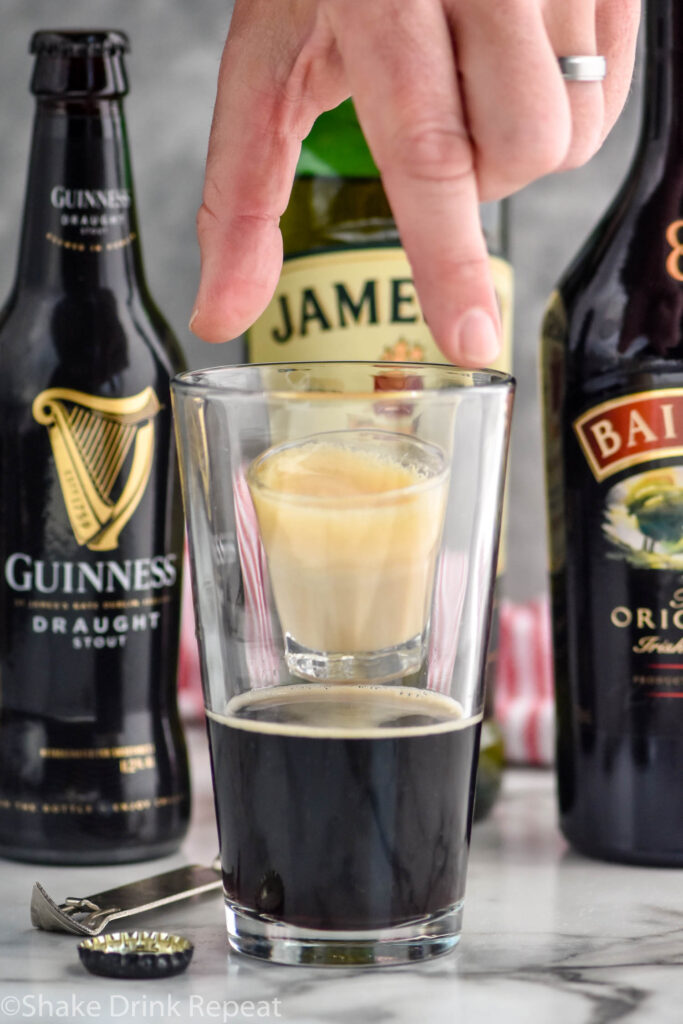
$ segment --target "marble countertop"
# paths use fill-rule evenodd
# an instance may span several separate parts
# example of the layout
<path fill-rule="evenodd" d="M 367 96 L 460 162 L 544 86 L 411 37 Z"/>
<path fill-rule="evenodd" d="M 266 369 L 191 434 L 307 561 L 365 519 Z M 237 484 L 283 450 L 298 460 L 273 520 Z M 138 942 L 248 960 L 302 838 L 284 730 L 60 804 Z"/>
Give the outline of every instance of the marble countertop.
<path fill-rule="evenodd" d="M 430 963 L 395 969 L 312 969 L 261 964 L 228 952 L 221 896 L 213 894 L 134 919 L 136 926 L 178 931 L 194 941 L 195 956 L 186 974 L 153 982 L 117 981 L 89 976 L 78 961 L 76 937 L 36 931 L 29 923 L 29 899 L 33 880 L 39 880 L 56 900 L 92 892 L 190 862 L 209 863 L 215 851 L 216 837 L 203 731 L 190 730 L 195 786 L 193 826 L 180 854 L 160 861 L 114 868 L 57 868 L 2 862 L 0 873 L 0 1020 L 201 1021 L 280 1020 L 297 1024 L 423 1024 L 485 1024 L 503 1021 L 507 1024 L 670 1024 L 683 1021 L 683 876 L 676 870 L 636 868 L 589 861 L 570 852 L 556 828 L 553 775 L 549 771 L 508 770 L 503 795 L 489 819 L 474 827 L 463 937 L 457 951 Z"/>

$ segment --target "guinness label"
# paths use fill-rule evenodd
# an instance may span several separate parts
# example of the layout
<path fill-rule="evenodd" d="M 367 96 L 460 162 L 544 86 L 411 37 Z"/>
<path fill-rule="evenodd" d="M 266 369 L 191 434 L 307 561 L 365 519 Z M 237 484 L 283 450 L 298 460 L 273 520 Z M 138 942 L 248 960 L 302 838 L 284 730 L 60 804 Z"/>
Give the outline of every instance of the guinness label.
<path fill-rule="evenodd" d="M 144 493 L 149 477 L 154 451 L 154 420 L 161 407 L 154 390 L 150 386 L 135 396 L 115 399 L 93 396 L 67 388 L 52 388 L 42 391 L 34 401 L 32 409 L 34 419 L 47 427 L 60 484 L 71 526 L 77 543 L 95 551 L 105 551 L 117 548 L 120 533 L 135 511 Z"/>

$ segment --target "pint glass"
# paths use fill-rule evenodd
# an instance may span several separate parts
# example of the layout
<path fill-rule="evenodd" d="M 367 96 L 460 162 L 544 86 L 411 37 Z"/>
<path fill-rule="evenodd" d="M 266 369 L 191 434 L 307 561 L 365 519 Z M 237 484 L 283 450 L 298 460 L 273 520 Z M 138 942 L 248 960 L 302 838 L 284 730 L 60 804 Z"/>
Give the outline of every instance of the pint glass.
<path fill-rule="evenodd" d="M 173 388 L 230 945 L 236 950 L 282 963 L 393 964 L 434 956 L 453 947 L 460 936 L 473 798 L 483 702 L 483 671 L 488 637 L 513 389 L 512 378 L 494 372 L 433 365 L 353 362 L 252 365 L 188 372 L 175 379 Z"/>

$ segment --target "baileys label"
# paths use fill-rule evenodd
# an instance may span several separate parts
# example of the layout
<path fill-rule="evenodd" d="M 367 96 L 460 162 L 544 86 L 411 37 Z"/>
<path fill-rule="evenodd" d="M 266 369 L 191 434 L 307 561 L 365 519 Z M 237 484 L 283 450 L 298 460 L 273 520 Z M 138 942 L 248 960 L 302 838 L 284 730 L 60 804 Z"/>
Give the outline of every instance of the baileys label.
<path fill-rule="evenodd" d="M 607 401 L 586 411 L 574 421 L 573 428 L 595 479 L 599 481 L 625 469 L 656 459 L 683 455 L 683 388 L 668 388 L 629 395 Z"/>

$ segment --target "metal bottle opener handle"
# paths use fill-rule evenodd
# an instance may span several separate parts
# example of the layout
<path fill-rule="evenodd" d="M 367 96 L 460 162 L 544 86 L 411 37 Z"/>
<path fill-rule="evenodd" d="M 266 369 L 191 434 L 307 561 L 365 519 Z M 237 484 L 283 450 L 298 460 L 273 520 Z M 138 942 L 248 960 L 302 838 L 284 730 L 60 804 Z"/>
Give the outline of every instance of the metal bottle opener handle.
<path fill-rule="evenodd" d="M 36 928 L 87 936 L 97 935 L 112 921 L 222 888 L 219 863 L 217 859 L 211 866 L 190 865 L 85 897 L 70 897 L 58 905 L 38 882 L 34 883 L 31 898 L 31 922 Z"/>

